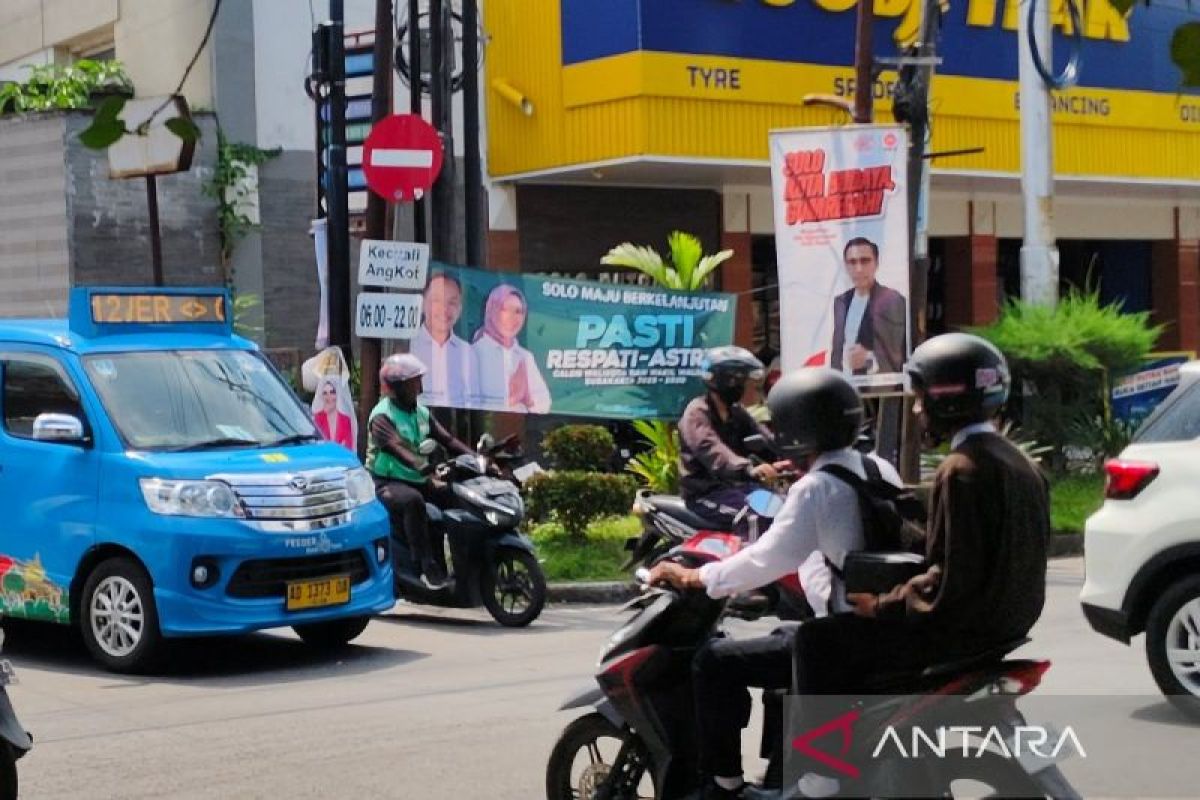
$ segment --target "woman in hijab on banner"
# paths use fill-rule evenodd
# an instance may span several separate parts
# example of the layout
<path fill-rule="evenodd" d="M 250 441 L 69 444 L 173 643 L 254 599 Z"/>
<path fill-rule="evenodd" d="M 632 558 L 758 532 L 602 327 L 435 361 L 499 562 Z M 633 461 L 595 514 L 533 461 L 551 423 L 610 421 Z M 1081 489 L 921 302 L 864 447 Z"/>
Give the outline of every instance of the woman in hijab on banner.
<path fill-rule="evenodd" d="M 532 354 L 518 343 L 517 339 L 528 317 L 528 304 L 520 290 L 510 285 L 500 284 L 491 291 L 486 302 L 484 326 L 474 335 L 473 348 L 476 355 L 479 373 L 479 400 L 482 407 L 487 409 L 539 414 L 549 413 L 552 398 Z"/>
<path fill-rule="evenodd" d="M 321 434 L 325 439 L 341 445 L 355 452 L 356 424 L 352 414 L 342 409 L 350 409 L 351 405 L 348 389 L 343 392 L 342 381 L 333 377 L 323 377 L 320 382 L 318 391 L 314 397 L 313 406 L 314 421 Z"/>

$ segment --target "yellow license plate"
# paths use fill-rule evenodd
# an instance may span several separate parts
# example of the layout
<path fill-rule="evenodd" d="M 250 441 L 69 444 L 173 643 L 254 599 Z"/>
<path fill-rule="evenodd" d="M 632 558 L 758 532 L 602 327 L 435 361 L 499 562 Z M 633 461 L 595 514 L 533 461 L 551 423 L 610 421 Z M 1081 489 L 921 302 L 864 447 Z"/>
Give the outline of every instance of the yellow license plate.
<path fill-rule="evenodd" d="M 335 576 L 329 578 L 289 583 L 287 589 L 287 610 L 292 611 L 349 603 L 350 599 L 350 576 Z"/>

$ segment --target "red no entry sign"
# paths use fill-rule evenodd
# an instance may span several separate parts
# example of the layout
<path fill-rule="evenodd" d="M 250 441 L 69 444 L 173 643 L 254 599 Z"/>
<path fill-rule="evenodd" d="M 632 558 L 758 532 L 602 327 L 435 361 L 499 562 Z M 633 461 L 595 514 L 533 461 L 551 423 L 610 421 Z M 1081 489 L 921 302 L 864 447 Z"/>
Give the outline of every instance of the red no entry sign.
<path fill-rule="evenodd" d="M 391 115 L 374 125 L 364 144 L 362 162 L 364 175 L 369 189 L 390 202 L 409 202 L 428 191 L 437 179 L 443 162 L 443 150 L 440 137 L 434 128 L 416 114 Z"/>

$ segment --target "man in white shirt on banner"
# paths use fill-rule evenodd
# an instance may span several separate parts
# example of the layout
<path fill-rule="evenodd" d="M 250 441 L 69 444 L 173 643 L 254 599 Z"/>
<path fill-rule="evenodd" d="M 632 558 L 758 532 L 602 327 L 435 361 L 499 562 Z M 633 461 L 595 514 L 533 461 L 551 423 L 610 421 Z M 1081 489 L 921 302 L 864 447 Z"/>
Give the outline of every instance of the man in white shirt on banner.
<path fill-rule="evenodd" d="M 454 328 L 462 314 L 463 296 L 461 285 L 453 275 L 445 272 L 437 272 L 432 275 L 424 292 L 423 309 L 424 322 L 411 342 L 410 351 L 427 366 L 426 389 L 420 400 L 428 406 L 471 408 L 477 395 L 478 372 L 473 349 L 467 342 L 454 333 Z"/>
<path fill-rule="evenodd" d="M 907 303 L 902 293 L 878 283 L 879 246 L 865 237 L 856 237 L 847 243 L 843 252 L 844 265 L 853 287 L 834 299 L 834 333 L 829 365 L 837 370 L 856 375 L 900 372 L 906 355 Z"/>

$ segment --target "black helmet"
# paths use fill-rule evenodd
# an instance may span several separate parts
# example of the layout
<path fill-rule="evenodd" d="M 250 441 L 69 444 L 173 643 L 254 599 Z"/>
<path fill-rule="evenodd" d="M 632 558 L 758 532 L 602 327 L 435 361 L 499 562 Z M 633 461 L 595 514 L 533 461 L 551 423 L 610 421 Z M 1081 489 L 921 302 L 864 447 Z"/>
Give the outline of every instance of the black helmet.
<path fill-rule="evenodd" d="M 1009 396 L 1011 381 L 1008 365 L 1002 353 L 991 343 L 977 336 L 961 333 L 949 333 L 929 339 L 914 350 L 905 369 L 912 381 L 913 389 L 923 394 L 922 405 L 932 420 L 940 423 L 965 424 L 985 421 L 991 418 L 1003 407 Z"/>
<path fill-rule="evenodd" d="M 707 350 L 701 364 L 702 375 L 705 385 L 731 404 L 740 400 L 748 380 L 762 380 L 765 376 L 765 370 L 761 361 L 746 349 L 735 346 L 724 346 Z"/>
<path fill-rule="evenodd" d="M 776 442 L 785 455 L 794 458 L 850 447 L 857 439 L 863 420 L 863 407 L 858 391 L 842 372 L 822 367 L 808 367 L 783 376 L 774 386 L 767 401 L 776 435 Z"/>

